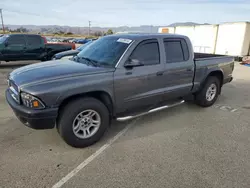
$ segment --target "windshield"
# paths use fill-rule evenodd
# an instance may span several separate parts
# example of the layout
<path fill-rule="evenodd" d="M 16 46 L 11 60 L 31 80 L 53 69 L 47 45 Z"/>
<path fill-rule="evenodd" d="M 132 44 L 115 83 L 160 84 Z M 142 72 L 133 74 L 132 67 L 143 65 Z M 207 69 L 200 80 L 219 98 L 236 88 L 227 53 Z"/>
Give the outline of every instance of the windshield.
<path fill-rule="evenodd" d="M 115 66 L 119 59 L 132 41 L 132 40 L 127 39 L 125 40 L 121 40 L 117 37 L 104 37 L 94 41 L 80 52 L 77 56 L 79 60 L 84 59 L 88 59 L 94 61 L 99 65 L 115 67 Z"/>
<path fill-rule="evenodd" d="M 92 43 L 92 41 L 91 41 L 89 42 L 88 42 L 82 45 L 77 48 L 78 51 L 82 51 L 85 47 Z"/>
<path fill-rule="evenodd" d="M 0 39 L 0 43 L 2 43 L 9 37 L 5 35 L 3 36 L 1 36 Z"/>

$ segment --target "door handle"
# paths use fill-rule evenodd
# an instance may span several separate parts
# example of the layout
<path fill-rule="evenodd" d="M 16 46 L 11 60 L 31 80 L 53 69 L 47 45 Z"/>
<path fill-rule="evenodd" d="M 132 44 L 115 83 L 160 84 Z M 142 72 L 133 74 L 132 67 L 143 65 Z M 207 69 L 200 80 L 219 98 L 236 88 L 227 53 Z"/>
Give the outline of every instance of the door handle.
<path fill-rule="evenodd" d="M 162 71 L 158 72 L 155 74 L 158 76 L 162 76 L 164 72 Z"/>
<path fill-rule="evenodd" d="M 193 71 L 193 68 L 187 68 L 186 71 Z"/>
<path fill-rule="evenodd" d="M 124 74 L 128 75 L 132 75 L 132 72 L 127 72 Z"/>

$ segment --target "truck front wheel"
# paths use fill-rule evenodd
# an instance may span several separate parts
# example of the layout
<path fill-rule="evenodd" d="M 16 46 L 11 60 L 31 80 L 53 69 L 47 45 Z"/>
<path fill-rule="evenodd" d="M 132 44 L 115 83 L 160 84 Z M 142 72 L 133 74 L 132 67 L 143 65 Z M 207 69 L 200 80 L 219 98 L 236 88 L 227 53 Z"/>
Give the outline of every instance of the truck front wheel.
<path fill-rule="evenodd" d="M 94 98 L 81 98 L 83 99 L 78 99 L 71 102 L 65 106 L 59 115 L 58 125 L 57 128 L 59 129 L 58 131 L 63 139 L 64 139 L 66 143 L 73 147 L 81 148 L 89 146 L 99 141 L 105 132 L 109 125 L 109 112 L 106 106 L 100 101 Z"/>
<path fill-rule="evenodd" d="M 214 104 L 217 99 L 220 92 L 221 87 L 219 86 L 221 85 L 219 79 L 217 77 L 213 76 L 210 77 L 209 76 L 204 85 L 203 85 L 201 90 L 197 93 L 195 95 L 195 100 L 196 104 L 197 104 L 203 107 L 208 107 Z"/>

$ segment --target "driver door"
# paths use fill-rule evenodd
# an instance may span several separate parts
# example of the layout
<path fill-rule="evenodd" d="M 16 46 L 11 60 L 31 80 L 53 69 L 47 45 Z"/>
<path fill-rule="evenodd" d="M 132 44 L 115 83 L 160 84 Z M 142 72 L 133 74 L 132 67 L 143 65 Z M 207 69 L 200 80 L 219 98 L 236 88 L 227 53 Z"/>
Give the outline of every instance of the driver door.
<path fill-rule="evenodd" d="M 117 108 L 117 112 L 123 112 L 135 110 L 148 107 L 155 104 L 161 100 L 160 94 L 162 89 L 164 88 L 164 81 L 162 78 L 164 67 L 164 65 L 161 60 L 160 55 L 159 44 L 157 39 L 151 39 L 149 40 L 145 40 L 139 43 L 135 48 L 131 54 L 128 59 L 134 59 L 139 61 L 139 62 L 144 65 L 140 66 L 130 67 L 131 68 L 121 67 L 117 68 L 114 74 L 114 85 L 116 100 Z"/>
<path fill-rule="evenodd" d="M 4 49 L 3 49 L 2 53 L 4 57 L 4 59 L 9 60 L 22 60 L 24 55 L 24 52 L 26 48 L 26 44 L 25 39 L 23 35 L 12 35 L 6 40 Z"/>

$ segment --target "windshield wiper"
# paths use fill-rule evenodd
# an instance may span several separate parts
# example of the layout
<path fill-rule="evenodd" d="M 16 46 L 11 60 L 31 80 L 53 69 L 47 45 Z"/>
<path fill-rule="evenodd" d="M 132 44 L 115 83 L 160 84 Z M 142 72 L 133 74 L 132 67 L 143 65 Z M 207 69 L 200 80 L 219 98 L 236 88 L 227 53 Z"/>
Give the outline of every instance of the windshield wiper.
<path fill-rule="evenodd" d="M 73 59 L 75 62 L 79 62 L 80 57 L 77 55 L 73 57 Z"/>
<path fill-rule="evenodd" d="M 97 61 L 84 57 L 81 57 L 81 59 L 85 60 L 92 64 L 92 65 L 96 67 L 100 65 L 99 64 Z"/>
<path fill-rule="evenodd" d="M 109 63 L 105 62 L 99 62 L 100 64 L 100 66 L 108 67 L 112 67 L 113 66 Z"/>

